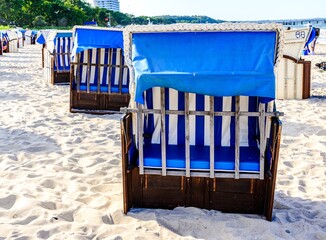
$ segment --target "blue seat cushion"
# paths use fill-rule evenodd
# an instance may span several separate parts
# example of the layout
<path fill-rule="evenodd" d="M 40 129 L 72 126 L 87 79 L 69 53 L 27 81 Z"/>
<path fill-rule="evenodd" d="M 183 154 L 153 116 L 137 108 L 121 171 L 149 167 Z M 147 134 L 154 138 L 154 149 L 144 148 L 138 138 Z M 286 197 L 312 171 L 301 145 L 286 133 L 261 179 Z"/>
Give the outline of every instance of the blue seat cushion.
<path fill-rule="evenodd" d="M 215 147 L 215 153 L 214 166 L 215 170 L 224 171 L 231 171 L 235 170 L 235 146 L 229 147 Z M 258 147 L 240 147 L 240 171 L 259 172 L 260 152 Z M 209 169 L 210 161 L 210 150 L 209 146 L 190 146 L 190 166 L 191 170 L 204 170 Z M 166 160 L 167 168 L 174 169 L 185 169 L 185 145 L 167 145 L 166 150 Z M 146 144 L 144 147 L 144 167 L 162 168 L 161 155 L 161 144 Z"/>
<path fill-rule="evenodd" d="M 70 66 L 64 66 L 66 67 L 60 66 L 54 66 L 54 70 L 57 71 L 68 71 L 69 73 L 70 69 Z"/>

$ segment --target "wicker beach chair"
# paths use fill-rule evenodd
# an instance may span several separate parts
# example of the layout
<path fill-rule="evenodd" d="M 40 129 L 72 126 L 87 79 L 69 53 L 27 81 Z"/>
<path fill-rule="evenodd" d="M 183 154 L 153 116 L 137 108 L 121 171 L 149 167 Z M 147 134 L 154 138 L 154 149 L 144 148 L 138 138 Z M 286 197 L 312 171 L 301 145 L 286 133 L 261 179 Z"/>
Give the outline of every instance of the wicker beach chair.
<path fill-rule="evenodd" d="M 277 99 L 305 99 L 310 97 L 311 81 L 311 61 L 307 61 L 301 58 L 303 50 L 310 38 L 312 33 L 313 28 L 309 27 L 300 28 L 285 30 L 284 50 L 283 55 L 278 69 L 277 76 L 276 86 L 277 90 Z"/>
<path fill-rule="evenodd" d="M 46 43 L 46 50 L 44 50 L 44 72 L 46 81 L 52 84 L 69 84 L 70 78 L 70 64 L 72 45 L 73 44 L 72 37 L 72 31 L 50 31 Z"/>
<path fill-rule="evenodd" d="M 124 60 L 123 51 L 123 37 L 122 30 L 96 27 L 82 26 L 74 28 L 73 32 L 74 40 L 74 47 L 72 55 L 73 60 L 72 64 L 71 79 L 70 112 L 84 112 L 100 114 L 110 113 L 120 111 L 120 107 L 124 107 L 128 106 L 130 98 L 129 89 L 129 70 Z"/>
<path fill-rule="evenodd" d="M 283 30 L 280 25 L 266 24 L 221 24 L 179 25 L 163 26 L 129 26 L 124 30 L 125 56 L 131 72 L 131 98 L 130 107 L 121 110 L 126 113 L 121 122 L 123 189 L 124 213 L 128 212 L 130 208 L 173 208 L 179 206 L 191 206 L 228 212 L 261 214 L 271 221 L 281 132 L 281 123 L 275 110 L 275 83 L 274 68 L 281 54 L 283 39 Z"/>

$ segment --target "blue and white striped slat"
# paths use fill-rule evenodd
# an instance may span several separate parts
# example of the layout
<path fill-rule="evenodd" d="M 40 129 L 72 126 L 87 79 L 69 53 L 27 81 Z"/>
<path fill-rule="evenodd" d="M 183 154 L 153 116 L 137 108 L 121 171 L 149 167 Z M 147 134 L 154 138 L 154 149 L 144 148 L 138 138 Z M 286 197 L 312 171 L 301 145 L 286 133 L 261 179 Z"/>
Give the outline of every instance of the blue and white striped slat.
<path fill-rule="evenodd" d="M 90 66 L 89 80 L 88 77 L 88 70 L 87 72 L 89 66 L 85 65 L 81 65 L 79 72 L 80 80 L 80 91 L 87 91 L 87 83 L 90 82 L 90 91 L 98 91 L 98 74 L 100 74 L 100 92 L 129 93 L 129 69 L 125 65 L 124 58 L 122 54 L 123 49 L 115 49 L 111 48 L 109 49 L 100 49 L 100 60 L 98 54 L 98 49 L 91 49 L 80 53 L 80 63 L 88 63 L 90 58 L 90 64 L 94 64 Z M 113 66 L 99 67 L 95 65 L 99 63 L 102 64 L 114 65 Z M 121 87 L 122 85 L 121 92 L 119 88 L 121 79 L 122 81 Z M 77 68 L 75 68 L 75 76 L 77 76 Z M 75 78 L 75 82 L 77 78 Z"/>
<path fill-rule="evenodd" d="M 215 120 L 214 136 L 215 146 L 219 146 L 226 147 L 235 145 L 235 117 L 227 116 L 215 116 Z M 198 116 L 190 115 L 189 119 L 190 123 L 190 145 L 209 146 L 210 142 L 210 116 Z M 166 137 L 168 145 L 185 145 L 185 119 L 184 115 L 170 114 L 166 116 Z M 258 123 L 258 117 L 254 117 L 240 116 L 240 147 L 258 147 L 257 140 L 259 136 Z M 157 114 L 148 114 L 145 120 L 144 130 L 145 136 L 151 136 L 151 138 L 145 138 L 145 143 L 160 144 L 161 127 L 160 122 L 161 115 Z M 166 110 L 184 110 L 184 93 L 171 89 L 165 89 L 165 102 Z M 189 93 L 189 111 L 209 111 L 209 96 Z M 214 97 L 214 111 L 218 111 L 235 112 L 235 97 Z M 160 88 L 153 88 L 146 91 L 146 107 L 149 109 L 161 109 Z M 240 97 L 240 111 L 251 112 L 258 112 L 258 97 Z"/>
<path fill-rule="evenodd" d="M 55 48 L 56 52 L 56 57 L 55 61 L 54 70 L 59 71 L 70 71 L 70 55 L 72 47 L 73 42 L 71 38 L 69 37 L 65 37 L 61 38 L 57 38 L 56 40 L 56 44 Z"/>

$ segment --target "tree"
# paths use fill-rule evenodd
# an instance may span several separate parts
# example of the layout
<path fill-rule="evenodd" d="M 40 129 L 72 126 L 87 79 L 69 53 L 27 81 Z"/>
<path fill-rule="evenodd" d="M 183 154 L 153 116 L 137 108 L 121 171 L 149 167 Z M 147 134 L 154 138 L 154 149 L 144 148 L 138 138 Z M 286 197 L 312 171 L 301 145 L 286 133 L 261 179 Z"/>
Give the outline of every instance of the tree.
<path fill-rule="evenodd" d="M 11 1 L 5 0 L 0 0 L 0 20 L 1 20 L 7 24 L 15 24 L 21 19 L 22 15 L 22 8 L 23 0 L 9 0 Z"/>
<path fill-rule="evenodd" d="M 107 19 L 110 18 L 111 27 L 119 25 L 125 26 L 131 24 L 148 24 L 147 16 L 136 17 L 132 15 L 96 7 L 94 8 L 83 0 L 0 0 L 0 23 L 13 24 L 20 26 L 33 27 L 38 27 L 42 26 L 46 23 L 53 26 L 57 26 L 61 25 L 68 26 L 80 25 L 87 21 L 96 20 L 100 26 L 107 26 Z M 157 16 L 155 17 L 151 17 L 151 22 L 155 24 L 167 24 L 187 22 L 198 23 L 217 23 L 223 21 L 213 19 L 206 16 Z"/>
<path fill-rule="evenodd" d="M 43 16 L 39 16 L 35 17 L 35 18 L 33 22 L 32 22 L 34 27 L 41 27 L 46 26 L 46 24 L 45 17 Z"/>

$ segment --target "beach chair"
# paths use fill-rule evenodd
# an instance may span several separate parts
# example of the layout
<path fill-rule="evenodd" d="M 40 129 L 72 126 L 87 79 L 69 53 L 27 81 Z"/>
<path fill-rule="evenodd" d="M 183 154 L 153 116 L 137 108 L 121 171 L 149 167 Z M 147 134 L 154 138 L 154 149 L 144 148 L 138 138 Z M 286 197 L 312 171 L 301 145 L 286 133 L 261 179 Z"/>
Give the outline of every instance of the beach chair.
<path fill-rule="evenodd" d="M 22 42 L 20 43 L 20 47 L 26 46 L 25 45 L 25 41 L 26 37 L 25 35 L 27 31 L 28 30 L 22 29 L 18 29 L 18 30 L 22 35 Z"/>
<path fill-rule="evenodd" d="M 310 97 L 311 81 L 311 61 L 307 61 L 301 58 L 303 50 L 307 44 L 310 40 L 314 30 L 312 27 L 306 27 L 304 28 L 298 28 L 285 30 L 284 36 L 285 34 L 283 57 L 278 68 L 276 85 L 277 91 L 277 99 L 305 99 Z"/>
<path fill-rule="evenodd" d="M 73 60 L 71 73 L 70 112 L 85 112 L 99 114 L 111 113 L 120 111 L 120 107 L 124 107 L 128 106 L 130 98 L 129 89 L 129 70 L 124 60 L 123 51 L 123 35 L 122 30 L 115 29 L 85 26 L 78 26 L 73 29 L 74 45 L 72 56 Z"/>
<path fill-rule="evenodd" d="M 18 51 L 18 34 L 14 31 L 8 30 L 7 32 L 6 30 L 6 34 L 8 41 L 8 48 L 7 46 L 8 52 L 13 53 L 19 52 Z"/>
<path fill-rule="evenodd" d="M 1 40 L 1 45 L 2 53 L 9 53 L 9 37 L 7 33 L 7 31 L 2 31 L 1 30 L 0 35 L 2 42 Z"/>
<path fill-rule="evenodd" d="M 35 30 L 27 30 L 25 33 L 25 41 L 24 41 L 26 45 L 31 45 L 35 44 L 36 37 L 37 35 L 37 31 Z"/>
<path fill-rule="evenodd" d="M 37 34 L 36 44 L 37 43 L 42 45 L 42 68 L 44 68 L 45 54 L 46 47 L 46 43 L 48 36 L 50 32 L 49 30 L 40 30 Z"/>
<path fill-rule="evenodd" d="M 18 48 L 22 48 L 24 45 L 24 40 L 23 33 L 19 30 L 15 30 L 15 31 L 17 34 L 18 39 L 17 42 L 18 40 L 17 45 Z"/>
<path fill-rule="evenodd" d="M 124 30 L 125 58 L 130 68 L 131 76 L 130 92 L 131 96 L 130 107 L 121 109 L 125 114 L 121 120 L 123 193 L 124 213 L 128 212 L 130 208 L 165 208 L 169 209 L 179 206 L 190 206 L 227 212 L 261 214 L 271 221 L 281 133 L 281 123 L 278 116 L 282 114 L 276 111 L 274 102 L 275 94 L 275 84 L 274 67 L 282 55 L 283 31 L 281 25 L 273 24 L 174 24 L 176 25 L 129 26 Z"/>
<path fill-rule="evenodd" d="M 52 84 L 69 84 L 70 78 L 70 60 L 73 40 L 72 42 L 72 31 L 50 31 L 47 38 L 46 45 L 46 49 L 44 52 L 44 72 L 46 81 Z"/>
<path fill-rule="evenodd" d="M 0 30 L 0 55 L 3 55 L 3 51 L 2 40 L 2 35 Z"/>

